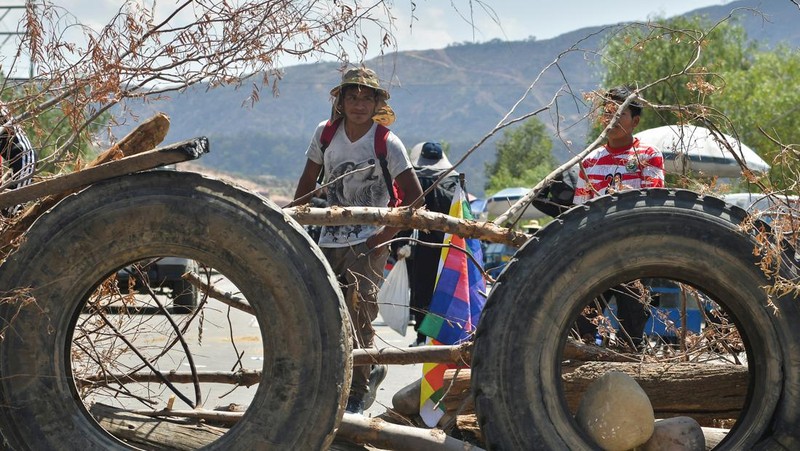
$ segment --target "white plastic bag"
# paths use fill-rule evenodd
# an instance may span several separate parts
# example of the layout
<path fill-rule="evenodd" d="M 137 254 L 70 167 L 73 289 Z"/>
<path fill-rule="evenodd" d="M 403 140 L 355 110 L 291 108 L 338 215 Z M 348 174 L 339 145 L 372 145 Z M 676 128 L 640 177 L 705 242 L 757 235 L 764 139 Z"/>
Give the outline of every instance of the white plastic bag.
<path fill-rule="evenodd" d="M 405 258 L 401 258 L 391 269 L 379 291 L 377 296 L 377 300 L 380 314 L 386 325 L 405 337 L 410 315 L 409 305 L 410 301 L 410 288 L 406 262 Z"/>

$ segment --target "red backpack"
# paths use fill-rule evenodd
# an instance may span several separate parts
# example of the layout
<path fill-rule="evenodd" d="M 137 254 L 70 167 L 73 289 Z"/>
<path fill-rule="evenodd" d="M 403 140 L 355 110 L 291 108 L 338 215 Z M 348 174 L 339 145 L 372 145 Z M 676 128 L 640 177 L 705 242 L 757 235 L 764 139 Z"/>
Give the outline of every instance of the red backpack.
<path fill-rule="evenodd" d="M 392 179 L 388 169 L 387 152 L 387 143 L 388 135 L 390 130 L 385 126 L 378 124 L 376 129 L 374 146 L 375 154 L 379 161 L 390 198 L 388 207 L 396 207 L 400 205 L 402 200 L 402 191 Z M 320 137 L 321 149 L 324 158 L 325 151 L 331 142 L 343 118 L 339 118 L 334 121 L 327 121 Z M 324 161 L 323 166 L 317 179 L 318 183 L 322 183 L 324 176 Z"/>

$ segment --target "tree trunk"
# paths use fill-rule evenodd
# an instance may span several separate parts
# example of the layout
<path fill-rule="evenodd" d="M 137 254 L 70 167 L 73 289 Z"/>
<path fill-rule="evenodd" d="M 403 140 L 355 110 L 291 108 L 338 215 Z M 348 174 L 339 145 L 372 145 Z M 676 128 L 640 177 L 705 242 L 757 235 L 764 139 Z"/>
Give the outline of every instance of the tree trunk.
<path fill-rule="evenodd" d="M 736 365 L 695 364 L 689 363 L 660 363 L 576 362 L 576 365 L 566 365 L 562 367 L 562 378 L 565 384 L 565 395 L 571 410 L 575 412 L 582 396 L 589 384 L 607 372 L 613 370 L 623 372 L 634 378 L 649 397 L 657 418 L 666 418 L 678 416 L 690 416 L 703 425 L 711 425 L 714 420 L 736 419 L 744 405 L 749 378 L 747 367 Z"/>
<path fill-rule="evenodd" d="M 424 451 L 458 451 L 481 450 L 481 448 L 446 435 L 442 430 L 436 429 L 419 428 L 392 424 L 378 418 L 369 418 L 359 415 L 345 413 L 336 437 L 341 437 L 356 443 L 367 443 L 378 448 L 395 450 Z"/>
<path fill-rule="evenodd" d="M 744 404 L 749 377 L 747 368 L 743 366 L 681 363 L 631 363 L 609 362 L 576 362 L 562 367 L 562 379 L 564 383 L 564 394 L 571 412 L 576 412 L 581 398 L 590 384 L 608 371 L 621 371 L 633 377 L 649 397 L 657 418 L 684 416 L 692 417 L 702 425 L 711 425 L 716 420 L 737 419 Z M 444 387 L 450 387 L 443 400 L 448 412 L 460 415 L 475 413 L 470 391 L 471 375 L 469 369 L 456 370 L 452 369 L 444 372 Z"/>
<path fill-rule="evenodd" d="M 101 404 L 94 404 L 89 410 L 100 425 L 115 436 L 147 447 L 184 450 L 195 449 L 205 446 L 217 439 L 225 433 L 226 429 L 203 425 L 201 426 L 153 417 L 157 415 L 168 415 L 175 418 L 194 419 L 233 423 L 244 414 L 240 412 L 189 411 L 126 411 Z M 481 448 L 448 436 L 442 430 L 396 425 L 377 418 L 369 418 L 359 415 L 345 413 L 337 433 L 337 437 L 355 443 L 366 444 L 392 450 L 437 451 L 446 451 L 481 450 Z"/>
<path fill-rule="evenodd" d="M 312 208 L 307 205 L 282 209 L 302 225 L 333 225 L 366 224 L 383 225 L 406 229 L 433 230 L 442 231 L 464 237 L 475 238 L 486 241 L 507 244 L 518 248 L 529 239 L 529 235 L 510 229 L 501 227 L 489 222 L 477 222 L 473 220 L 459 219 L 445 214 L 421 210 L 413 210 L 408 207 L 394 208 L 362 207 L 350 207 Z"/>
<path fill-rule="evenodd" d="M 400 348 L 390 347 L 379 349 L 353 349 L 354 365 L 389 364 L 397 364 L 402 365 L 424 363 L 444 363 L 467 364 L 471 361 L 472 342 L 459 345 L 423 346 L 411 348 Z"/>
<path fill-rule="evenodd" d="M 99 181 L 165 165 L 197 158 L 208 149 L 207 139 L 197 138 L 106 163 L 13 190 L 0 193 L 0 209 L 37 199 L 41 199 L 15 219 L 14 221 L 0 236 L 0 247 L 5 255 L 11 250 L 7 247 L 13 244 L 30 226 L 38 217 L 68 195 L 86 186 Z"/>
<path fill-rule="evenodd" d="M 202 425 L 197 425 L 177 422 L 164 419 L 130 413 L 114 407 L 96 403 L 89 409 L 91 413 L 101 426 L 114 436 L 151 449 L 193 450 L 198 449 L 214 441 L 223 435 L 226 431 L 225 429 Z"/>
<path fill-rule="evenodd" d="M 169 129 L 170 123 L 169 117 L 163 113 L 157 113 L 157 114 L 143 122 L 110 148 L 100 154 L 92 161 L 86 165 L 86 168 L 93 167 L 105 163 L 153 149 L 163 141 L 167 134 Z"/>

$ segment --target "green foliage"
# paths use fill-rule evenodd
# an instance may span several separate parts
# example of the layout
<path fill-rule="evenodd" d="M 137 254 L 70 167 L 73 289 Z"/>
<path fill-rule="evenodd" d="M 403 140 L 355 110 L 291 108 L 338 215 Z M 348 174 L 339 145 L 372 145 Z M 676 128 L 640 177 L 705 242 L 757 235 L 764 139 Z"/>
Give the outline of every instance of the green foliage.
<path fill-rule="evenodd" d="M 500 141 L 496 144 L 497 152 L 495 161 L 486 165 L 486 175 L 487 179 L 486 188 L 487 194 L 493 193 L 505 188 L 518 186 L 527 187 L 532 187 L 550 173 L 557 165 L 557 161 L 552 154 L 552 142 L 546 133 L 546 129 L 538 118 L 534 117 L 525 122 L 519 127 L 506 131 Z"/>
<path fill-rule="evenodd" d="M 111 117 L 109 113 L 102 114 L 93 122 L 78 132 L 78 137 L 74 142 L 65 148 L 61 148 L 82 124 L 82 115 L 71 117 L 60 108 L 55 107 L 40 112 L 31 118 L 23 121 L 21 125 L 36 151 L 37 157 L 37 167 L 36 174 L 41 175 L 50 175 L 74 170 L 78 162 L 85 162 L 93 158 L 97 153 L 91 143 Z M 11 114 L 18 116 L 23 112 L 33 107 L 37 100 L 41 102 L 37 95 L 37 87 L 32 85 L 20 85 L 4 89 L 0 97 L 5 103 L 15 105 Z"/>
<path fill-rule="evenodd" d="M 784 176 L 799 173 L 800 164 L 794 154 L 775 160 L 781 150 L 778 143 L 800 143 L 800 90 L 796 89 L 797 75 L 800 71 L 800 52 L 784 47 L 778 47 L 774 51 L 757 53 L 750 68 L 746 71 L 737 71 L 726 74 L 727 85 L 715 101 L 715 107 L 725 114 L 735 126 L 738 138 L 759 153 L 774 168 L 771 172 L 773 186 L 782 188 L 790 185 L 792 181 L 784 180 Z"/>
<path fill-rule="evenodd" d="M 774 142 L 796 143 L 800 137 L 800 115 L 794 114 L 800 107 L 800 90 L 794 89 L 800 68 L 800 52 L 779 46 L 773 50 L 759 50 L 756 43 L 749 43 L 744 29 L 738 25 L 725 22 L 714 26 L 704 18 L 677 18 L 655 22 L 654 28 L 636 27 L 614 36 L 608 41 L 603 86 L 607 88 L 625 83 L 640 87 L 656 82 L 641 94 L 652 104 L 685 107 L 680 110 L 660 113 L 645 109 L 636 131 L 679 123 L 698 123 L 698 114 L 716 124 L 723 131 L 737 137 L 773 165 L 770 183 L 776 187 L 785 187 L 791 184 L 782 178 L 798 173 L 800 166 L 795 158 L 775 159 L 782 149 Z M 696 57 L 698 42 L 700 50 L 698 59 L 686 74 L 674 75 L 683 71 Z M 589 138 L 596 137 L 603 128 L 595 123 Z M 700 30 L 711 30 L 700 42 Z"/>
<path fill-rule="evenodd" d="M 711 23 L 698 15 L 690 18 L 680 17 L 657 21 L 653 28 L 639 27 L 627 28 L 625 32 L 614 36 L 609 40 L 604 61 L 606 71 L 603 77 L 603 86 L 608 88 L 626 83 L 640 87 L 650 84 L 667 76 L 683 72 L 686 67 L 693 64 L 684 74 L 672 76 L 648 88 L 643 95 L 649 102 L 662 105 L 679 105 L 708 104 L 713 102 L 717 86 L 724 85 L 726 74 L 747 70 L 753 61 L 747 56 L 754 51 L 753 45 L 747 43 L 745 30 L 741 27 L 727 22 L 717 25 L 705 37 L 701 37 L 701 30 L 711 29 Z M 640 130 L 678 123 L 686 112 L 671 112 L 663 114 L 643 114 L 639 126 Z"/>

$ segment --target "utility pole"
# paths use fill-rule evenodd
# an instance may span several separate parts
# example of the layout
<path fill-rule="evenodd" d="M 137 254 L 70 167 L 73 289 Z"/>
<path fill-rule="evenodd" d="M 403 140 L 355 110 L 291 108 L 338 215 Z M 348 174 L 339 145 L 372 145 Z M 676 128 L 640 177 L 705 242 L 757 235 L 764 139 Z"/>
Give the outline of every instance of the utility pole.
<path fill-rule="evenodd" d="M 19 20 L 18 18 L 13 28 L 6 24 L 6 19 L 10 16 L 16 16 L 15 12 L 24 12 L 27 7 L 27 3 L 20 5 L 0 5 L 0 48 L 4 48 L 6 44 L 10 41 L 12 37 L 25 36 L 28 31 L 20 31 L 17 27 Z M 31 56 L 29 70 L 29 80 L 32 80 L 34 72 L 32 54 Z"/>

